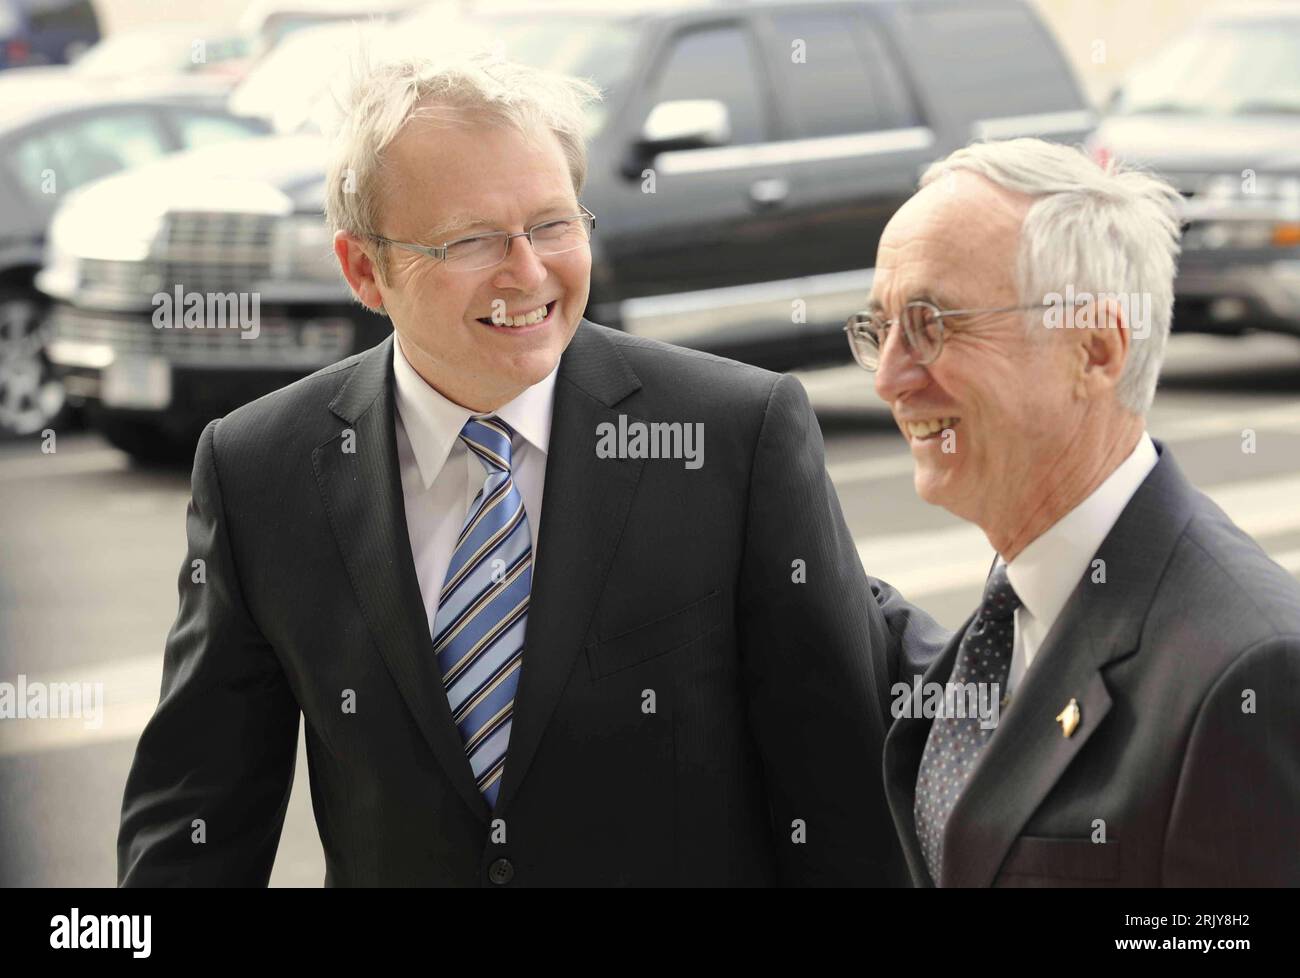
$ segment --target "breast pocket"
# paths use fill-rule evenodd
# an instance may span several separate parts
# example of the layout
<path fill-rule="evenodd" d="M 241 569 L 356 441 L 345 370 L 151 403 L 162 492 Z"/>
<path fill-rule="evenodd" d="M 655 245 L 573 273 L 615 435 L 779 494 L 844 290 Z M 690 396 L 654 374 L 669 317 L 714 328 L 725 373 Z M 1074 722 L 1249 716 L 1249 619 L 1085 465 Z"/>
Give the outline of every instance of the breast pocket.
<path fill-rule="evenodd" d="M 1118 841 L 1095 843 L 1085 838 L 1056 838 L 1023 836 L 1018 838 L 1006 857 L 999 874 L 999 882 L 1008 886 L 1061 885 L 1083 885 L 1104 883 L 1117 880 L 1120 874 L 1120 854 Z"/>
<path fill-rule="evenodd" d="M 717 590 L 666 615 L 588 645 L 586 653 L 591 679 L 596 680 L 689 645 L 721 624 L 722 593 Z"/>

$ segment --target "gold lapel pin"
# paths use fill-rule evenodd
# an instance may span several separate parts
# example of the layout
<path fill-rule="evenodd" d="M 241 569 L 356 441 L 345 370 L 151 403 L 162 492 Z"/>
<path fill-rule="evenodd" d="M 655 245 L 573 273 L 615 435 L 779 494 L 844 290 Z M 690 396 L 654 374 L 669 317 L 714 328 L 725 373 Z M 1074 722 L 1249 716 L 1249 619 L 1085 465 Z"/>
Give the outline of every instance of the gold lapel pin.
<path fill-rule="evenodd" d="M 1076 731 L 1081 719 L 1081 711 L 1076 699 L 1072 698 L 1060 714 L 1054 719 L 1061 724 L 1064 737 L 1069 738 Z"/>

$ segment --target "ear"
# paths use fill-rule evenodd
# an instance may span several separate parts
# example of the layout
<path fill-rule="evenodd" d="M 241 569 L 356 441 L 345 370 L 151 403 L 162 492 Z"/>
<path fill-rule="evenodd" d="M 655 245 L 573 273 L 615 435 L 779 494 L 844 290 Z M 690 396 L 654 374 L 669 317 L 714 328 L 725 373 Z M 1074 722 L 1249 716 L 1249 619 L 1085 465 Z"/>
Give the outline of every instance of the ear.
<path fill-rule="evenodd" d="M 349 232 L 341 230 L 335 233 L 333 241 L 334 252 L 340 264 L 342 272 L 353 292 L 361 303 L 373 311 L 382 312 L 384 300 L 380 287 L 380 278 L 378 269 L 361 238 Z"/>
<path fill-rule="evenodd" d="M 1076 336 L 1080 346 L 1079 362 L 1080 372 L 1078 377 L 1081 393 L 1093 397 L 1104 391 L 1113 391 L 1118 383 L 1126 362 L 1131 340 L 1130 328 L 1125 308 L 1113 298 L 1099 296 L 1092 301 L 1074 309 Z"/>

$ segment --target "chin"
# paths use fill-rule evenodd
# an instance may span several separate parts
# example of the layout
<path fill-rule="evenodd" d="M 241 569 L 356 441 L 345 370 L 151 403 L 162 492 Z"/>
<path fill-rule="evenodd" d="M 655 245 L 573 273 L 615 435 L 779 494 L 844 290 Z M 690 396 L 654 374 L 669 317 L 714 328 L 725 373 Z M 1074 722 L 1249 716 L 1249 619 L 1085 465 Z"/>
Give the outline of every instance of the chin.
<path fill-rule="evenodd" d="M 918 497 L 928 504 L 952 510 L 954 473 L 926 465 L 918 465 L 914 472 L 914 488 Z"/>
<path fill-rule="evenodd" d="M 510 363 L 496 374 L 504 387 L 508 387 L 520 392 L 541 382 L 555 367 L 558 357 L 549 351 L 536 351 L 529 354 L 513 358 Z"/>

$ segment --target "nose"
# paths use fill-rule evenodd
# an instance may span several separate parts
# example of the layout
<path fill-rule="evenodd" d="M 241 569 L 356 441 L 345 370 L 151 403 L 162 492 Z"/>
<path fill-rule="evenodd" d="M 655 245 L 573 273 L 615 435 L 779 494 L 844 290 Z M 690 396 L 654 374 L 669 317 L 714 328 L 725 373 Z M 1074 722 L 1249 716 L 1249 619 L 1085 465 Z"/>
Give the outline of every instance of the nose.
<path fill-rule="evenodd" d="M 874 378 L 876 393 L 887 403 L 892 404 L 900 397 L 910 392 L 921 389 L 930 381 L 927 369 L 916 361 L 903 329 L 898 325 L 888 330 Z"/>
<path fill-rule="evenodd" d="M 527 235 L 524 235 L 510 239 L 508 252 L 503 262 L 499 264 L 493 277 L 493 284 L 500 288 L 507 288 L 527 292 L 535 292 L 545 281 L 548 275 L 548 270 L 541 258 L 534 250 Z"/>

